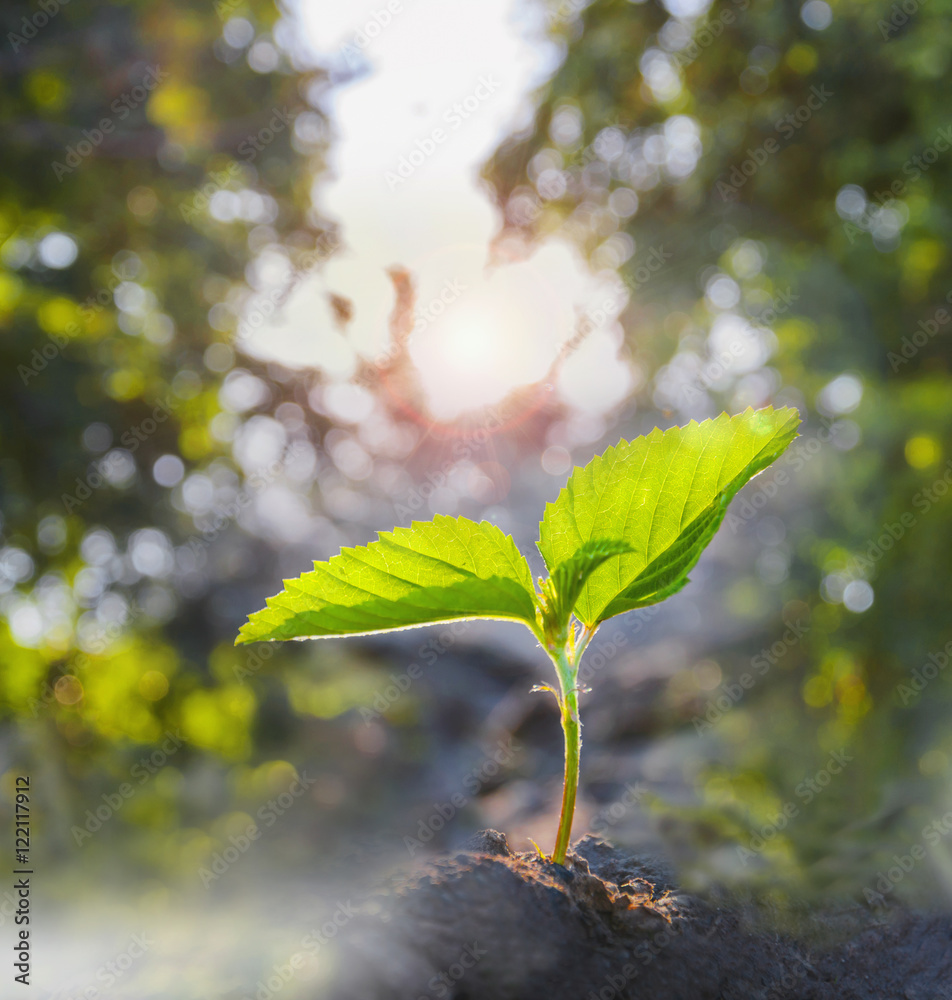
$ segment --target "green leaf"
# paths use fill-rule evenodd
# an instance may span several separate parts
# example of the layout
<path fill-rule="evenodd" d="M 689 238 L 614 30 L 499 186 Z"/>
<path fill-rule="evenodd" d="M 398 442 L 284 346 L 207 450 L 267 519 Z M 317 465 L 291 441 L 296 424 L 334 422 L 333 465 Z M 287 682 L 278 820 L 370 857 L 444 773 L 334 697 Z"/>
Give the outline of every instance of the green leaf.
<path fill-rule="evenodd" d="M 556 635 L 568 626 L 573 610 L 584 585 L 590 575 L 609 558 L 631 551 L 630 545 L 622 541 L 611 539 L 597 539 L 588 541 L 570 557 L 559 564 L 542 586 L 541 604 L 545 629 L 548 634 Z"/>
<path fill-rule="evenodd" d="M 619 444 L 574 471 L 555 502 L 548 504 L 540 528 L 539 548 L 548 567 L 558 566 L 593 538 L 615 538 L 628 544 L 633 551 L 607 559 L 584 583 L 573 611 L 587 626 L 632 609 L 659 602 L 685 585 L 689 572 L 723 520 L 729 501 L 746 482 L 773 462 L 796 436 L 800 416 L 794 408 L 768 408 L 672 428 Z"/>
<path fill-rule="evenodd" d="M 267 600 L 267 607 L 253 614 L 241 629 L 237 642 L 366 634 L 474 617 L 523 621 L 538 635 L 535 593 L 529 566 L 511 538 L 489 522 L 478 523 L 461 517 L 437 516 L 432 522 L 414 522 L 411 527 L 380 533 L 377 540 L 366 546 L 347 549 L 294 580 L 285 581 L 285 590 Z"/>

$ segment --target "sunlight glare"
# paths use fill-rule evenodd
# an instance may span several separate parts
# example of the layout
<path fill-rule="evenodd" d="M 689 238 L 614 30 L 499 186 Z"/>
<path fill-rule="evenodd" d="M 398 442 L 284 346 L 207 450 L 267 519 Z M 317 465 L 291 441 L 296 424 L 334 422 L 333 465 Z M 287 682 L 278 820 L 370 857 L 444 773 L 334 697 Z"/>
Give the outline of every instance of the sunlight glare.
<path fill-rule="evenodd" d="M 404 8 L 364 52 L 369 71 L 328 92 L 326 106 L 338 136 L 329 152 L 330 174 L 314 187 L 315 211 L 341 223 L 344 245 L 318 274 L 305 277 L 278 311 L 263 304 L 268 319 L 239 339 L 242 350 L 298 368 L 313 367 L 335 380 L 350 378 L 360 364 L 387 358 L 391 350 L 389 322 L 396 299 L 387 269 L 406 268 L 416 289 L 416 316 L 409 348 L 430 417 L 450 421 L 469 411 L 499 402 L 511 391 L 546 379 L 561 348 L 604 295 L 602 276 L 593 275 L 576 250 L 557 238 L 546 240 L 527 258 L 524 251 L 500 254 L 508 261 L 486 271 L 500 227 L 499 211 L 473 175 L 506 135 L 532 121 L 532 91 L 555 66 L 553 53 L 537 32 L 513 21 L 514 0 L 491 0 L 471 8 L 424 0 Z M 592 345 L 572 353 L 553 383 L 578 402 L 600 411 L 615 404 L 628 380 L 616 337 L 607 334 L 627 298 L 612 293 L 612 305 L 591 332 Z M 344 45 L 376 8 L 360 0 L 354 4 L 332 3 L 333 16 L 304 4 L 304 27 L 316 51 L 341 60 Z M 349 300 L 354 310 L 345 330 L 336 323 L 327 299 L 330 291 Z M 458 123 L 453 104 L 479 91 L 479 104 Z M 573 371 L 594 359 L 611 370 L 611 392 L 602 371 Z M 442 127 L 447 138 L 436 147 L 425 138 Z M 429 153 L 409 161 L 418 139 Z M 256 298 L 267 299 L 271 290 L 262 289 Z"/>
<path fill-rule="evenodd" d="M 410 356 L 418 370 L 430 413 L 437 419 L 450 420 L 467 411 L 499 402 L 514 389 L 539 382 L 548 375 L 563 342 L 572 336 L 578 322 L 578 299 L 592 288 L 594 281 L 582 271 L 569 246 L 554 241 L 527 259 L 488 270 L 483 268 L 467 271 L 456 298 L 434 318 L 427 312 L 440 304 L 439 299 L 421 296 L 423 304 L 410 344 Z"/>

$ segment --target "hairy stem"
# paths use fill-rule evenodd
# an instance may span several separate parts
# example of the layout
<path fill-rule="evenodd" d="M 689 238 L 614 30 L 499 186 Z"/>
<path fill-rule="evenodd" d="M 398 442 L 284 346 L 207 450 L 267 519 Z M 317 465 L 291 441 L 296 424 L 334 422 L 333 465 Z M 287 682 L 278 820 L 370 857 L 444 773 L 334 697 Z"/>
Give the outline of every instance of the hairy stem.
<path fill-rule="evenodd" d="M 571 691 L 564 699 L 562 711 L 562 723 L 565 739 L 565 765 L 563 794 L 559 826 L 552 860 L 556 863 L 564 865 L 570 838 L 575 806 L 578 783 L 581 742 L 580 725 L 578 719 L 577 692 Z"/>
<path fill-rule="evenodd" d="M 559 826 L 553 856 L 553 862 L 564 865 L 571 835 L 578 786 L 581 742 L 581 725 L 579 720 L 577 679 L 579 659 L 595 632 L 596 628 L 584 628 L 576 641 L 571 629 L 567 630 L 562 640 L 551 653 L 559 679 L 561 692 L 561 720 L 565 741 L 565 762 L 563 794 Z"/>

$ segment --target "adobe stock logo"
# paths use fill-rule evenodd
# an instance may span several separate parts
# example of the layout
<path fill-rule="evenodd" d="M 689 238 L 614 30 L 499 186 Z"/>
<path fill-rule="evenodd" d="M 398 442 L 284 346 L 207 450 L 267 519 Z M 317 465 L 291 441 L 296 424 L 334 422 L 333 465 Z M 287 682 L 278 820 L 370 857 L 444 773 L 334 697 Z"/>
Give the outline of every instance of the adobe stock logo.
<path fill-rule="evenodd" d="M 887 359 L 893 372 L 898 372 L 901 367 L 910 363 L 918 354 L 921 349 L 930 343 L 933 339 L 952 319 L 950 311 L 944 308 L 938 308 L 931 319 L 920 320 L 917 325 L 917 329 L 910 335 L 904 335 L 901 340 L 901 344 L 897 352 L 887 352 Z M 952 289 L 945 296 L 946 303 L 952 305 Z"/>
<path fill-rule="evenodd" d="M 911 17 L 915 16 L 922 5 L 927 0 L 901 0 L 901 3 L 894 3 L 890 9 L 887 19 L 882 19 L 876 23 L 884 40 L 889 41 L 892 34 L 898 34 L 901 28 L 908 23 Z"/>
<path fill-rule="evenodd" d="M 48 24 L 70 0 L 39 0 L 40 10 L 36 11 L 29 17 L 23 16 L 19 30 L 22 33 L 9 32 L 7 38 L 15 54 L 30 41 L 37 36 L 38 32 Z"/>
<path fill-rule="evenodd" d="M 428 302 L 419 305 L 414 309 L 412 334 L 417 336 L 433 323 L 438 321 L 448 308 L 462 296 L 468 287 L 459 279 L 447 279 L 438 294 L 432 297 Z M 373 366 L 377 374 L 368 371 L 356 377 L 355 381 L 357 385 L 372 388 L 378 375 L 395 360 L 399 353 L 399 345 L 392 343 L 387 349 L 378 353 L 373 360 Z"/>
<path fill-rule="evenodd" d="M 780 137 L 769 136 L 761 145 L 753 149 L 748 148 L 746 158 L 739 164 L 735 164 L 731 169 L 727 181 L 720 179 L 716 182 L 715 189 L 722 200 L 729 201 L 736 198 L 740 190 L 768 161 L 771 156 L 781 152 L 799 130 L 810 121 L 814 114 L 824 106 L 835 94 L 822 85 L 812 86 L 808 99 L 793 111 L 786 114 L 775 123 L 774 130 Z"/>
<path fill-rule="evenodd" d="M 403 6 L 401 0 L 389 0 L 385 8 L 373 10 L 371 16 L 355 34 L 350 42 L 342 46 L 341 51 L 350 66 L 360 66 L 365 53 L 372 41 L 380 35 L 392 22 L 395 15 L 403 12 Z"/>
<path fill-rule="evenodd" d="M 899 683 L 896 688 L 896 693 L 900 696 L 902 704 L 905 706 L 926 688 L 928 684 L 944 670 L 948 667 L 952 653 L 952 641 L 946 643 L 945 648 L 928 654 L 928 660 L 918 667 L 911 670 L 907 681 Z"/>
<path fill-rule="evenodd" d="M 141 82 L 114 100 L 111 105 L 112 116 L 100 119 L 96 128 L 82 130 L 83 138 L 74 145 L 67 145 L 64 150 L 64 162 L 52 161 L 51 166 L 58 181 L 62 183 L 64 177 L 73 173 L 105 140 L 116 128 L 116 119 L 123 121 L 135 110 L 146 101 L 152 91 L 169 76 L 168 72 L 156 66 L 148 68 Z"/>
<path fill-rule="evenodd" d="M 482 105 L 497 93 L 502 83 L 491 76 L 481 76 L 474 90 L 461 101 L 454 102 L 442 115 L 442 120 L 449 128 L 434 127 L 429 134 L 416 140 L 412 149 L 398 160 L 396 170 L 385 171 L 384 178 L 391 192 L 404 183 L 435 153 L 438 147 L 442 145 L 450 138 L 450 134 L 456 131 L 479 110 Z"/>

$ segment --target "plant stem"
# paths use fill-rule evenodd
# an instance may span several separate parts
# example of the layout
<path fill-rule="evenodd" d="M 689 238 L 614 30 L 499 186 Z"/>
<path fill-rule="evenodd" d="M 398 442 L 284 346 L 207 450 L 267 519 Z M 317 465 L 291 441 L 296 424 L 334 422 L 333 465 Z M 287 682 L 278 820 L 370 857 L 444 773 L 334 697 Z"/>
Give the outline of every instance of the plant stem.
<path fill-rule="evenodd" d="M 563 794 L 559 826 L 552 861 L 564 865 L 569 844 L 574 814 L 579 776 L 581 740 L 581 726 L 579 717 L 577 676 L 580 657 L 597 629 L 597 625 L 593 628 L 583 628 L 576 643 L 572 628 L 567 629 L 550 652 L 559 678 L 561 693 L 561 720 L 565 741 L 565 764 Z"/>
<path fill-rule="evenodd" d="M 575 687 L 573 670 L 571 690 L 563 691 L 561 720 L 565 741 L 565 762 L 563 794 L 559 826 L 552 860 L 558 864 L 564 865 L 570 838 L 578 786 L 581 737 L 578 713 L 578 693 Z"/>
<path fill-rule="evenodd" d="M 565 735 L 565 779 L 562 789 L 562 807 L 552 860 L 557 864 L 564 865 L 572 830 L 572 820 L 575 815 L 575 797 L 578 790 L 579 759 L 582 749 L 582 726 L 578 714 L 578 666 L 586 647 L 598 630 L 598 625 L 582 627 L 577 636 L 573 626 L 569 624 L 555 634 L 540 632 L 539 639 L 552 661 L 559 678 L 559 706 L 562 716 L 562 731 Z"/>

